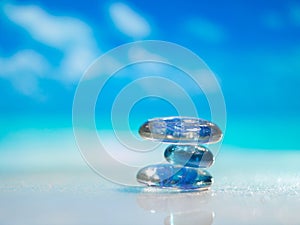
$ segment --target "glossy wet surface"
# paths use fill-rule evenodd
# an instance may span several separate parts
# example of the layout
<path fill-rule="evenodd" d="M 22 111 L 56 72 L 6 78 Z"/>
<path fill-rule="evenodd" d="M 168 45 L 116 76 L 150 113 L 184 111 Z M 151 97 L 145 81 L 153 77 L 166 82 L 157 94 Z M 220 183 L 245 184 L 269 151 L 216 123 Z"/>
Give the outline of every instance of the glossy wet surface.
<path fill-rule="evenodd" d="M 45 134 L 46 145 L 40 132 L 30 136 L 28 133 L 10 139 L 15 141 L 1 142 L 0 161 L 0 224 L 104 224 L 119 225 L 152 224 L 198 224 L 206 225 L 247 224 L 300 224 L 300 152 L 283 150 L 240 149 L 228 146 L 223 146 L 214 165 L 210 170 L 214 177 L 214 182 L 210 191 L 186 193 L 167 193 L 156 191 L 150 188 L 130 188 L 113 184 L 99 177 L 83 161 L 75 145 L 71 139 L 72 133 Z M 33 137 L 36 142 L 29 142 Z"/>

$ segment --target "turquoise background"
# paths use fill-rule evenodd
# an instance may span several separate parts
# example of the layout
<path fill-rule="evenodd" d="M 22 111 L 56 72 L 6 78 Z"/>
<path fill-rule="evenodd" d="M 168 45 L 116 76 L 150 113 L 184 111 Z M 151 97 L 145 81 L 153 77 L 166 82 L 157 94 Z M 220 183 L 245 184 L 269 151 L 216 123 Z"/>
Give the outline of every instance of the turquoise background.
<path fill-rule="evenodd" d="M 300 120 L 300 0 L 268 0 L 264 1 L 218 0 L 207 1 L 185 0 L 138 1 L 88 0 L 1 0 L 0 5 L 0 224 L 149 224 L 230 224 L 300 224 L 300 150 L 299 134 Z M 210 191 L 172 194 L 116 185 L 93 172 L 84 160 L 76 144 L 72 124 L 72 104 L 77 85 L 86 68 L 99 56 L 118 46 L 129 42 L 150 39 L 162 40 L 176 43 L 189 49 L 201 57 L 216 75 L 224 94 L 227 112 L 227 128 L 223 144 L 214 165 L 208 169 L 215 179 Z M 100 94 L 95 108 L 97 127 L 112 133 L 110 121 L 110 113 L 115 97 L 124 86 L 139 77 L 153 75 L 151 70 L 142 67 L 137 71 L 134 67 L 121 71 L 111 78 Z M 133 105 L 128 121 L 135 136 L 138 128 L 149 117 L 176 115 L 176 108 L 161 98 L 147 98 Z M 180 83 L 193 99 L 201 117 L 210 120 L 210 112 L 204 93 L 186 80 Z M 125 162 L 139 159 L 132 156 L 135 152 L 119 148 L 118 142 L 112 136 L 102 141 L 109 146 L 106 150 Z M 135 173 L 130 175 L 126 169 L 121 171 L 108 162 L 102 164 L 110 172 L 102 175 L 115 175 L 135 181 Z M 151 161 L 149 154 L 153 153 L 162 161 L 164 146 L 159 149 L 143 156 Z M 169 68 L 164 68 L 164 76 L 180 76 L 179 72 Z M 177 107 L 186 106 L 180 95 L 175 103 Z M 174 91 L 167 87 L 162 90 L 165 94 L 173 95 Z M 88 142 L 88 150 L 99 149 Z M 87 130 L 82 137 L 88 139 L 91 133 Z M 138 160 L 141 166 L 151 164 Z"/>
<path fill-rule="evenodd" d="M 84 71 L 93 60 L 113 48 L 132 41 L 154 39 L 173 42 L 188 48 L 200 56 L 215 73 L 221 85 L 226 102 L 228 121 L 224 145 L 246 150 L 300 150 L 298 138 L 300 121 L 299 115 L 300 111 L 299 90 L 300 76 L 300 1 L 294 1 L 203 1 L 94 1 L 45 1 L 6 1 L 0 2 L 0 87 L 1 93 L 0 108 L 1 118 L 0 139 L 1 143 L 18 142 L 18 138 L 9 138 L 18 133 L 36 130 L 53 132 L 64 129 L 72 130 L 72 103 L 77 84 Z M 137 105 L 131 112 L 130 121 L 132 128 L 136 130 L 142 120 L 146 118 L 175 113 L 174 108 L 162 100 L 149 98 Z M 104 97 L 97 104 L 99 111 L 96 119 L 101 121 L 102 114 L 109 115 L 114 94 L 123 86 L 134 78 L 134 74 L 128 73 L 111 80 L 102 94 Z M 191 98 L 199 100 L 197 108 L 204 106 L 201 116 L 209 119 L 210 115 L 204 96 L 191 91 Z M 8 152 L 13 150 L 2 147 L 0 151 Z M 29 141 L 36 142 L 34 135 Z M 187 91 L 193 87 L 186 86 Z M 46 148 L 42 151 L 52 151 Z"/>

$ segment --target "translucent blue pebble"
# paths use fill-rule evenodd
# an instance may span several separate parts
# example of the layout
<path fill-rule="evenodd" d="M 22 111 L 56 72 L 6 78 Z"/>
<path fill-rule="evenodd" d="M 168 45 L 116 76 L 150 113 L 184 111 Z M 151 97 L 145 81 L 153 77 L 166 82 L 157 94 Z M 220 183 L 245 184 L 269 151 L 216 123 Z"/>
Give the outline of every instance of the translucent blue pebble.
<path fill-rule="evenodd" d="M 143 168 L 137 173 L 137 181 L 144 184 L 148 186 L 152 186 L 162 188 L 170 188 L 182 190 L 201 189 L 208 189 L 211 185 L 213 181 L 213 178 L 207 171 L 195 168 L 189 167 L 184 167 L 176 165 L 168 164 L 159 164 L 155 165 L 151 165 Z"/>
<path fill-rule="evenodd" d="M 199 118 L 187 117 L 166 117 L 164 118 L 158 118 L 149 120 L 140 127 L 139 133 L 143 138 L 155 141 L 180 144 L 214 143 L 220 141 L 222 137 L 222 132 L 217 125 L 205 120 Z"/>
<path fill-rule="evenodd" d="M 213 163 L 214 161 L 214 157 L 211 151 L 205 147 L 204 146 L 184 145 L 171 145 L 166 148 L 166 149 L 164 153 L 164 156 L 167 161 L 173 164 L 176 164 L 190 167 L 201 168 L 206 168 L 210 167 Z"/>

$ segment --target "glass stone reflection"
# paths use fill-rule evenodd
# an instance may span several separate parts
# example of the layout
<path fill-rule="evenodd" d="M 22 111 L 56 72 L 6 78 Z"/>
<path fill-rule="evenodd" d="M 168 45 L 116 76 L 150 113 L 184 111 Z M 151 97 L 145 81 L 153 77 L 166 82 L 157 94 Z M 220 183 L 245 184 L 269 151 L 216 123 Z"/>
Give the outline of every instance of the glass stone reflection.
<path fill-rule="evenodd" d="M 167 117 L 163 118 L 157 118 L 149 120 L 140 127 L 139 132 L 140 136 L 146 139 L 163 142 L 181 144 L 188 144 L 207 143 L 205 144 L 214 143 L 220 141 L 222 137 L 222 133 L 218 126 L 208 121 L 202 119 L 191 117 Z"/>
<path fill-rule="evenodd" d="M 177 164 L 186 166 L 190 167 L 201 168 L 206 168 L 210 167 L 213 163 L 214 161 L 214 157 L 211 151 L 207 148 L 203 146 L 185 145 L 171 145 L 166 148 L 166 149 L 164 153 L 164 156 L 167 161 L 173 164 Z"/>
<path fill-rule="evenodd" d="M 137 174 L 137 181 L 144 184 L 148 186 L 164 188 L 172 188 L 185 190 L 198 189 L 206 189 L 213 183 L 213 178 L 207 171 L 195 168 L 189 167 L 185 167 L 177 165 L 169 164 L 159 164 L 147 166 L 141 169 Z"/>

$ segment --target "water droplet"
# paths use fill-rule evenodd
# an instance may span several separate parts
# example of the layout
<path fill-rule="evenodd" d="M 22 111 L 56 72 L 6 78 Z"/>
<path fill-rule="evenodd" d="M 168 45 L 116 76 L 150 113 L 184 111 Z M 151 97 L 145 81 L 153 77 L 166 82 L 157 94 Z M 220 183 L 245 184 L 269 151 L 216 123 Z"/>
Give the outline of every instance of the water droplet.
<path fill-rule="evenodd" d="M 213 164 L 214 160 L 214 157 L 211 151 L 207 148 L 203 146 L 185 145 L 171 145 L 166 148 L 166 149 L 164 153 L 164 156 L 167 161 L 173 164 L 176 164 L 184 166 L 199 168 L 205 168 L 209 167 Z"/>
<path fill-rule="evenodd" d="M 209 188 L 213 181 L 212 177 L 207 171 L 195 168 L 189 167 L 183 167 L 178 165 L 168 164 L 158 164 L 156 165 L 152 165 L 142 168 L 137 174 L 137 181 L 146 185 L 151 186 L 163 188 L 171 188 L 187 190 L 198 189 L 205 189 Z"/>
<path fill-rule="evenodd" d="M 142 138 L 148 139 L 153 141 L 157 141 L 171 143 L 184 144 L 211 143 L 215 143 L 221 140 L 222 136 L 222 131 L 218 127 L 218 126 L 208 121 L 202 119 L 190 117 L 166 117 L 164 118 L 158 118 L 149 120 L 140 127 L 139 132 Z"/>

